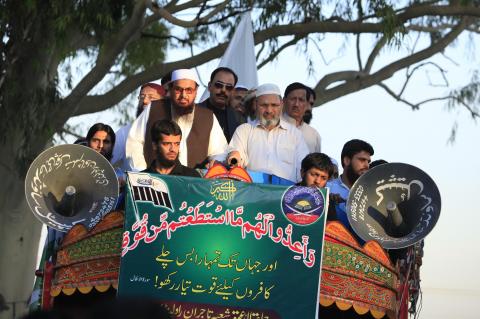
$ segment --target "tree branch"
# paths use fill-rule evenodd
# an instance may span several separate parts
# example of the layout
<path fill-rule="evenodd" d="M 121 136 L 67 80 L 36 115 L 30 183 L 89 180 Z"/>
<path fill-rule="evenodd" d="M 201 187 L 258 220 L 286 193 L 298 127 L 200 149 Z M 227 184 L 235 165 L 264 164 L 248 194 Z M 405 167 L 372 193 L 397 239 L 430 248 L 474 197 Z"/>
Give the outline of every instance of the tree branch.
<path fill-rule="evenodd" d="M 385 45 L 387 42 L 387 37 L 383 36 L 382 36 L 379 41 L 378 40 L 374 48 L 370 54 L 367 60 L 367 62 L 364 69 L 364 72 L 368 74 L 370 73 L 371 69 L 376 58 L 381 50 Z"/>
<path fill-rule="evenodd" d="M 187 38 L 181 38 L 173 35 L 163 36 L 157 35 L 152 33 L 142 32 L 141 35 L 142 37 L 149 38 L 157 39 L 162 40 L 174 39 L 183 44 L 188 44 L 192 42 Z"/>
<path fill-rule="evenodd" d="M 360 71 L 362 71 L 363 67 L 362 58 L 361 60 L 360 43 L 360 38 L 361 34 L 359 32 L 356 37 L 356 54 L 358 66 Z"/>
<path fill-rule="evenodd" d="M 80 102 L 78 107 L 72 115 L 76 116 L 101 111 L 106 109 L 118 103 L 130 92 L 136 89 L 142 84 L 160 78 L 169 72 L 179 68 L 190 68 L 221 56 L 225 50 L 228 43 L 223 43 L 194 56 L 186 59 L 164 64 L 153 66 L 142 72 L 126 78 L 110 91 L 102 95 L 84 96 Z M 294 35 L 300 38 L 309 34 L 309 28 L 318 27 L 317 32 L 323 30 L 336 31 L 335 26 L 338 23 L 327 23 L 312 22 L 304 24 L 297 24 L 297 26 L 287 25 L 275 26 L 265 30 L 259 31 L 254 34 L 254 41 L 256 45 L 281 35 Z M 348 23 L 339 28 L 345 33 L 359 30 L 359 25 L 355 23 Z M 360 29 L 373 31 L 377 27 L 372 28 L 372 26 L 367 25 Z M 310 27 L 305 28 L 306 24 Z"/>
<path fill-rule="evenodd" d="M 362 88 L 371 86 L 390 77 L 398 70 L 429 57 L 445 48 L 461 30 L 457 27 L 444 38 L 427 49 L 400 60 L 385 67 L 370 77 L 365 72 L 351 71 L 338 72 L 325 77 L 316 85 L 322 99 L 316 102 L 325 103 L 339 96 L 357 91 Z M 226 43 L 222 43 L 191 58 L 179 61 L 158 65 L 126 79 L 120 83 L 120 85 L 103 95 L 95 96 L 85 96 L 80 103 L 80 108 L 76 110 L 75 115 L 84 114 L 103 110 L 119 102 L 129 92 L 135 89 L 142 83 L 160 78 L 166 73 L 179 67 L 188 68 L 211 60 L 220 57 L 226 47 Z M 383 23 L 334 22 L 330 21 L 311 21 L 303 23 L 295 23 L 287 25 L 276 25 L 254 33 L 255 44 L 260 44 L 270 39 L 282 36 L 296 36 L 301 39 L 311 33 L 383 33 Z M 442 14 L 463 12 L 468 15 L 480 15 L 480 9 L 474 10 L 449 6 L 442 8 Z M 374 59 L 384 44 L 382 39 L 373 50 L 366 65 L 370 71 Z M 436 8 L 430 11 L 423 9 L 419 11 L 408 11 L 408 15 L 402 12 L 403 17 L 415 17 L 422 13 L 426 14 L 435 12 Z M 338 81 L 347 81 L 342 85 L 326 90 L 324 95 L 323 90 L 332 83 Z M 192 0 L 189 4 L 194 3 Z M 201 3 L 201 1 L 194 2 Z"/>
<path fill-rule="evenodd" d="M 417 65 L 410 70 L 407 67 L 406 74 L 406 79 L 400 91 L 399 96 L 403 95 L 409 81 L 415 72 L 421 68 L 422 68 L 427 65 L 431 65 L 435 67 L 440 70 L 441 73 L 444 80 L 448 85 L 448 81 L 446 77 L 445 76 L 445 72 L 447 72 L 435 63 L 433 62 L 425 62 Z"/>
<path fill-rule="evenodd" d="M 72 136 L 78 139 L 80 138 L 84 138 L 84 136 L 80 135 L 77 133 L 71 130 L 71 127 L 67 126 L 64 126 L 59 133 L 59 134 L 64 135 L 62 134 L 67 134 Z"/>
<path fill-rule="evenodd" d="M 344 84 L 341 84 L 330 89 L 324 89 L 323 83 L 321 83 L 323 79 L 319 82 L 315 88 L 317 95 L 316 105 L 320 105 L 337 98 L 377 84 L 391 77 L 398 71 L 411 65 L 426 59 L 441 51 L 458 37 L 458 36 L 464 29 L 466 25 L 466 19 L 462 19 L 462 21 L 449 33 L 444 37 L 440 39 L 429 47 L 425 49 L 389 64 L 378 71 L 370 75 L 361 74 L 355 79 L 346 81 Z"/>
<path fill-rule="evenodd" d="M 406 27 L 406 30 L 411 31 L 430 33 L 435 33 L 440 31 L 449 29 L 454 28 L 455 24 L 448 23 L 444 23 L 436 26 L 430 26 L 414 25 L 410 25 Z M 471 24 L 465 28 L 465 30 L 476 33 L 480 34 L 480 26 L 479 26 L 475 24 Z"/>
<path fill-rule="evenodd" d="M 268 57 L 261 62 L 257 67 L 258 71 L 260 69 L 267 64 L 272 61 L 286 48 L 296 44 L 301 38 L 302 37 L 297 37 L 296 35 L 293 39 L 285 43 L 279 48 L 273 52 L 270 53 Z"/>
<path fill-rule="evenodd" d="M 258 60 L 265 47 L 265 42 L 262 42 L 260 48 L 257 53 L 256 56 L 256 60 Z"/>
<path fill-rule="evenodd" d="M 360 45 L 360 41 L 361 33 L 358 33 L 356 37 L 356 53 L 358 65 L 359 70 L 362 71 L 363 67 L 362 59 L 361 58 Z M 363 12 L 362 3 L 361 1 L 357 1 L 358 22 L 362 21 L 363 17 Z"/>
<path fill-rule="evenodd" d="M 376 84 L 386 91 L 386 92 L 398 101 L 406 104 L 412 108 L 412 110 L 418 110 L 421 105 L 432 102 L 437 101 L 453 100 L 458 103 L 459 103 L 467 109 L 471 115 L 473 119 L 480 118 L 480 114 L 466 103 L 457 97 L 453 95 L 449 95 L 441 97 L 429 98 L 417 103 L 413 103 L 401 97 L 401 95 L 395 93 L 386 85 L 382 83 Z"/>
<path fill-rule="evenodd" d="M 118 103 L 130 92 L 138 88 L 143 83 L 144 83 L 156 80 L 171 71 L 181 68 L 191 68 L 204 63 L 221 56 L 226 49 L 228 43 L 224 43 L 200 53 L 194 56 L 173 62 L 155 65 L 144 71 L 128 77 L 108 92 L 102 95 L 85 96 L 81 101 L 78 109 L 74 115 L 76 116 L 105 110 Z"/>
<path fill-rule="evenodd" d="M 427 99 L 417 103 L 413 103 L 401 97 L 401 94 L 397 94 L 386 85 L 382 83 L 378 83 L 377 85 L 384 89 L 384 90 L 396 100 L 405 104 L 406 104 L 412 108 L 412 110 L 418 110 L 422 104 L 423 104 L 435 101 L 448 100 L 453 98 L 453 96 L 449 95 L 449 96 L 433 98 Z"/>
<path fill-rule="evenodd" d="M 478 118 L 480 118 L 480 113 L 473 108 L 468 104 L 464 102 L 464 101 L 457 98 L 456 97 L 456 102 L 461 104 L 463 106 L 470 112 L 471 116 L 474 120 Z"/>
<path fill-rule="evenodd" d="M 448 16 L 463 16 L 480 17 L 480 8 L 475 6 L 467 5 L 462 5 L 457 2 L 455 5 L 444 5 L 446 6 L 438 5 L 439 6 L 431 5 L 421 5 L 413 7 L 409 7 L 402 13 L 397 16 L 399 20 L 403 22 L 412 19 L 424 16 L 437 16 L 441 17 Z"/>
<path fill-rule="evenodd" d="M 131 18 L 118 33 L 118 34 L 107 41 L 101 49 L 97 57 L 95 66 L 89 71 L 67 97 L 61 102 L 59 106 L 61 110 L 54 122 L 55 127 L 61 127 L 67 118 L 75 114 L 80 107 L 79 103 L 96 84 L 104 77 L 115 62 L 117 56 L 129 43 L 134 35 L 139 35 L 140 29 L 143 21 L 147 0 L 142 1 L 137 1 L 133 10 Z"/>
<path fill-rule="evenodd" d="M 364 72 L 350 70 L 352 71 L 342 71 L 331 73 L 326 75 L 317 83 L 316 90 L 322 91 L 326 89 L 327 87 L 333 83 L 341 81 L 354 80 L 352 79 L 359 78 L 363 73 Z"/>
<path fill-rule="evenodd" d="M 164 8 L 151 8 L 156 13 L 156 17 L 162 18 L 174 25 L 186 28 L 190 28 L 195 27 L 202 23 L 208 22 L 208 20 L 217 14 L 224 10 L 230 1 L 226 0 L 217 5 L 207 14 L 203 17 L 194 19 L 189 21 L 182 20 L 174 16 L 172 12 Z"/>

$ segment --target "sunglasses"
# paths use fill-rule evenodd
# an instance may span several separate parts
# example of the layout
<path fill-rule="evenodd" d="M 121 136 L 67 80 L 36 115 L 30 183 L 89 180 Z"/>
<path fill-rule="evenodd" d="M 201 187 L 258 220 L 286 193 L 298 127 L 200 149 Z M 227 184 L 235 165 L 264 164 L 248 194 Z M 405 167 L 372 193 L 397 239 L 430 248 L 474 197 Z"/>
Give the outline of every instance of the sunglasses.
<path fill-rule="evenodd" d="M 183 93 L 187 95 L 190 95 L 194 93 L 195 92 L 195 88 L 187 87 L 188 88 L 183 88 L 178 86 L 174 86 L 173 89 L 175 93 L 179 95 Z"/>
<path fill-rule="evenodd" d="M 231 84 L 227 84 L 220 81 L 218 81 L 214 83 L 215 88 L 220 89 L 226 88 L 224 89 L 227 91 L 232 91 L 234 88 L 235 87 Z"/>

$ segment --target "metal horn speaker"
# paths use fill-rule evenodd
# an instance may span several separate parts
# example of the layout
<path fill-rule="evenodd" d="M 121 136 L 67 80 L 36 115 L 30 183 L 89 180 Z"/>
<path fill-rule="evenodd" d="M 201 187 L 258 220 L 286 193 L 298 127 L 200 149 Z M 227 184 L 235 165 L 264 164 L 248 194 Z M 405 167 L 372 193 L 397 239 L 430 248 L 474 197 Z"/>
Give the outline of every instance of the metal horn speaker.
<path fill-rule="evenodd" d="M 34 160 L 29 169 L 25 181 L 25 195 L 30 208 L 36 217 L 46 225 L 60 231 L 66 232 L 74 225 L 80 223 L 91 229 L 106 214 L 114 208 L 118 199 L 119 186 L 115 172 L 109 161 L 99 153 L 87 147 L 80 145 L 68 144 L 52 147 L 44 151 Z"/>
<path fill-rule="evenodd" d="M 402 163 L 389 163 L 380 165 L 369 170 L 356 181 L 350 191 L 347 203 L 347 216 L 353 229 L 359 237 L 366 241 L 375 240 L 386 249 L 398 249 L 412 245 L 425 237 L 434 227 L 439 217 L 441 208 L 441 199 L 439 191 L 435 183 L 425 172 L 414 166 Z"/>

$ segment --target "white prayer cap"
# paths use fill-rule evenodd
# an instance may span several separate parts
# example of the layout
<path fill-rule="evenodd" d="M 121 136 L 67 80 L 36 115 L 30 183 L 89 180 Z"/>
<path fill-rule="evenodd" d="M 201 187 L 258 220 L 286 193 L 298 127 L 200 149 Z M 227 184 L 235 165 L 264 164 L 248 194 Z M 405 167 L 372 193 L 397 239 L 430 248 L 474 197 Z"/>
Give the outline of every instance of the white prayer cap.
<path fill-rule="evenodd" d="M 242 90 L 246 90 L 248 91 L 249 89 L 246 85 L 237 83 L 237 86 L 236 84 L 235 89 Z"/>
<path fill-rule="evenodd" d="M 256 97 L 258 97 L 264 95 L 268 95 L 270 94 L 277 95 L 281 96 L 281 92 L 278 86 L 274 84 L 268 83 L 267 84 L 263 84 L 257 87 L 256 92 Z"/>
<path fill-rule="evenodd" d="M 172 72 L 172 74 L 171 81 L 182 80 L 191 80 L 199 84 L 199 81 L 195 72 L 196 71 L 194 71 L 190 69 L 179 69 Z"/>

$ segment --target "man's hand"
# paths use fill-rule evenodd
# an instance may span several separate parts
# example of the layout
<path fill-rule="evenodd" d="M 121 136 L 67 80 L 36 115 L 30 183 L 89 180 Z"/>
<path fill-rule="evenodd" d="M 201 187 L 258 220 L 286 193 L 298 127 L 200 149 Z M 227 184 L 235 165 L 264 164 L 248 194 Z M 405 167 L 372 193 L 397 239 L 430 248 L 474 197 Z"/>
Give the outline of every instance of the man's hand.
<path fill-rule="evenodd" d="M 216 162 L 221 163 L 213 159 L 212 159 L 205 165 L 207 166 L 205 166 L 207 170 L 214 166 Z"/>
<path fill-rule="evenodd" d="M 228 154 L 227 159 L 226 161 L 228 165 L 234 167 L 234 166 L 238 166 L 242 167 L 241 164 L 241 160 L 240 153 L 237 151 L 233 151 Z"/>

